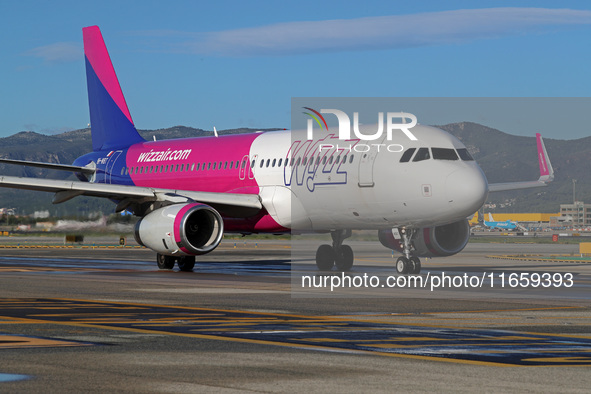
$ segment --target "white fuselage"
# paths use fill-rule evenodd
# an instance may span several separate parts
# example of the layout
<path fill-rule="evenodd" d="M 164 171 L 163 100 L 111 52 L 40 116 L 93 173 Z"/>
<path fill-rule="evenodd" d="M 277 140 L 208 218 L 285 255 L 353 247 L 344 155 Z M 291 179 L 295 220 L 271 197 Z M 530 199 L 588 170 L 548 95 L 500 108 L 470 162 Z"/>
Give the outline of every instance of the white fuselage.
<path fill-rule="evenodd" d="M 411 129 L 419 140 L 413 142 L 403 135 L 395 135 L 396 140 L 363 142 L 358 140 L 341 141 L 335 136 L 318 136 L 312 141 L 307 141 L 305 132 L 265 132 L 253 141 L 250 151 L 253 175 L 259 187 L 263 204 L 273 218 L 282 226 L 296 230 L 373 229 L 400 227 L 424 227 L 442 225 L 463 219 L 477 211 L 485 201 L 488 193 L 486 177 L 475 161 L 463 159 L 457 156 L 455 160 L 437 158 L 432 148 L 441 148 L 448 150 L 467 149 L 459 140 L 440 129 L 420 125 Z M 414 155 L 406 162 L 401 162 L 404 152 L 415 147 Z M 422 160 L 417 159 L 420 148 L 427 149 L 429 158 Z"/>

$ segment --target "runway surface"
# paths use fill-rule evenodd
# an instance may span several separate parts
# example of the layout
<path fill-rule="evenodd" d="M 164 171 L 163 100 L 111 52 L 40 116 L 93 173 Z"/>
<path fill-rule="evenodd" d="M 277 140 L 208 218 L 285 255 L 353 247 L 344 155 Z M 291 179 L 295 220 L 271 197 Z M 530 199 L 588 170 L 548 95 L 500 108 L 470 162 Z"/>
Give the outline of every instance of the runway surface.
<path fill-rule="evenodd" d="M 95 392 L 114 391 L 141 392 L 285 392 L 434 391 L 461 392 L 486 391 L 587 392 L 591 382 L 591 266 L 587 263 L 506 260 L 489 256 L 534 253 L 545 255 L 576 253 L 578 245 L 470 244 L 460 255 L 423 261 L 423 272 L 412 283 L 425 280 L 425 288 L 401 288 L 381 287 L 389 278 L 398 281 L 391 252 L 374 242 L 351 242 L 357 260 L 349 278 L 375 277 L 380 286 L 306 288 L 300 284 L 303 276 L 332 283 L 343 278 L 339 273 L 318 273 L 305 252 L 307 244 L 276 240 L 226 240 L 214 253 L 200 257 L 193 273 L 157 270 L 152 252 L 136 248 L 37 248 L 38 240 L 20 240 L 19 247 L 0 248 L 0 392 Z M 454 286 L 455 277 L 484 279 L 479 287 Z M 450 285 L 432 288 L 434 279 L 450 276 Z M 572 287 L 565 287 L 567 274 L 572 275 Z M 503 274 L 506 287 L 500 289 Z"/>

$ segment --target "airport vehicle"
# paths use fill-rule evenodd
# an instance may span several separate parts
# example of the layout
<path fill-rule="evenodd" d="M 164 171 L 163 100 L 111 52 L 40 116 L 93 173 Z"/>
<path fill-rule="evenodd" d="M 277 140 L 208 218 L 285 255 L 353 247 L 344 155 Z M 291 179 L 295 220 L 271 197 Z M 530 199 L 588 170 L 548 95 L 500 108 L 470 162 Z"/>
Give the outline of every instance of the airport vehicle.
<path fill-rule="evenodd" d="M 491 213 L 488 214 L 489 220 L 483 222 L 485 226 L 494 229 L 510 230 L 514 230 L 518 228 L 518 223 L 515 221 L 508 220 L 504 221 L 494 221 L 493 217 Z"/>
<path fill-rule="evenodd" d="M 316 264 L 320 270 L 349 270 L 355 261 L 352 248 L 342 243 L 355 229 L 373 229 L 378 231 L 382 245 L 402 252 L 395 266 L 400 273 L 421 272 L 420 256 L 447 256 L 460 252 L 467 243 L 470 233 L 466 218 L 481 207 L 490 191 L 542 186 L 552 180 L 553 175 L 541 137 L 537 137 L 541 175 L 537 181 L 489 185 L 483 172 L 460 141 L 443 130 L 421 125 L 412 127 L 413 141 L 402 133 L 394 133 L 391 142 L 405 147 L 403 151 L 393 152 L 375 149 L 369 152 L 341 149 L 326 142 L 337 138 L 332 134 L 318 134 L 308 140 L 305 131 L 283 131 L 146 142 L 136 130 L 98 26 L 83 28 L 93 151 L 80 157 L 71 165 L 5 160 L 1 162 L 73 171 L 80 181 L 70 181 L 0 176 L 0 186 L 54 192 L 53 203 L 60 203 L 81 195 L 109 198 L 116 203 L 116 212 L 128 211 L 140 217 L 135 230 L 136 241 L 157 252 L 157 264 L 162 269 L 172 269 L 176 263 L 181 271 L 193 270 L 196 256 L 211 252 L 219 245 L 224 232 L 248 234 L 255 233 L 330 232 L 333 242 L 319 247 L 316 254 Z"/>

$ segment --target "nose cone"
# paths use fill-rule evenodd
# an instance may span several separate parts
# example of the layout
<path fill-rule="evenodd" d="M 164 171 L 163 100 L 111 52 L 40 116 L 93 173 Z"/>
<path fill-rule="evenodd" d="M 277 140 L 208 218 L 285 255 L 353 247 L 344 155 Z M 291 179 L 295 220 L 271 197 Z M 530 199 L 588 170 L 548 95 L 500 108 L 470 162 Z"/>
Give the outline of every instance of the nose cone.
<path fill-rule="evenodd" d="M 482 170 L 477 166 L 470 166 L 455 171 L 449 175 L 446 180 L 446 193 L 451 209 L 458 213 L 458 216 L 465 217 L 474 213 L 485 203 L 488 193 L 488 182 Z"/>

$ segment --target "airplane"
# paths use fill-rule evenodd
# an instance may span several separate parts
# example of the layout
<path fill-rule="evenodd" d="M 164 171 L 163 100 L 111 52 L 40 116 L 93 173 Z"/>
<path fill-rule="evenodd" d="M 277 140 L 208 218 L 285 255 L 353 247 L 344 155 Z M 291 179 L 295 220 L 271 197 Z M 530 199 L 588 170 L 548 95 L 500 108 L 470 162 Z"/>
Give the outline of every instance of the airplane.
<path fill-rule="evenodd" d="M 485 202 L 489 192 L 544 186 L 553 179 L 553 172 L 541 136 L 537 134 L 540 176 L 537 181 L 488 184 L 486 176 L 459 139 L 438 128 L 417 124 L 412 127 L 413 141 L 401 133 L 393 133 L 391 143 L 404 142 L 404 152 L 376 151 L 361 153 L 324 143 L 337 138 L 333 132 L 317 133 L 309 140 L 305 130 L 291 130 L 156 141 L 146 141 L 137 133 L 99 27 L 83 27 L 83 34 L 93 151 L 76 159 L 72 165 L 2 159 L 0 162 L 74 172 L 79 181 L 0 176 L 0 186 L 55 193 L 52 202 L 58 204 L 81 195 L 108 198 L 116 203 L 115 212 L 128 211 L 139 217 L 134 233 L 138 243 L 156 252 L 157 265 L 161 269 L 172 269 L 176 264 L 181 271 L 193 271 L 196 256 L 212 252 L 220 243 L 224 233 L 253 234 L 330 233 L 333 243 L 321 245 L 316 251 L 316 265 L 320 271 L 338 270 L 349 271 L 355 262 L 352 247 L 342 243 L 357 229 L 375 229 L 383 246 L 403 253 L 396 262 L 396 271 L 402 274 L 421 272 L 420 257 L 447 256 L 460 252 L 468 242 L 470 231 L 466 217 L 477 211 Z M 359 144 L 359 138 L 348 141 Z"/>
<path fill-rule="evenodd" d="M 489 215 L 489 221 L 485 221 L 483 222 L 485 226 L 490 228 L 497 229 L 510 230 L 514 230 L 518 227 L 518 223 L 515 221 L 508 220 L 504 221 L 494 221 L 492 214 L 489 212 L 488 217 Z"/>

